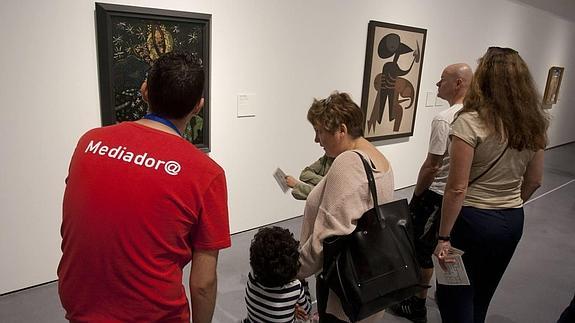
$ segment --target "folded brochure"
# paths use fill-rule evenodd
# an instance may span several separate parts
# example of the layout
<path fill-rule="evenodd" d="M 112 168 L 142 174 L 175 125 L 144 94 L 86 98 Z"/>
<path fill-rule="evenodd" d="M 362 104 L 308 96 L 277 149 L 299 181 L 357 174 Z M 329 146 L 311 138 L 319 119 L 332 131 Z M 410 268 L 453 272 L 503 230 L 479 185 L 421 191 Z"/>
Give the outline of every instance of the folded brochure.
<path fill-rule="evenodd" d="M 449 285 L 469 285 L 469 279 L 462 259 L 463 251 L 456 248 L 451 247 L 449 253 L 449 257 L 456 261 L 454 262 L 445 263 L 446 269 L 442 268 L 439 263 L 439 259 L 433 254 L 432 259 L 437 280 L 438 284 Z"/>

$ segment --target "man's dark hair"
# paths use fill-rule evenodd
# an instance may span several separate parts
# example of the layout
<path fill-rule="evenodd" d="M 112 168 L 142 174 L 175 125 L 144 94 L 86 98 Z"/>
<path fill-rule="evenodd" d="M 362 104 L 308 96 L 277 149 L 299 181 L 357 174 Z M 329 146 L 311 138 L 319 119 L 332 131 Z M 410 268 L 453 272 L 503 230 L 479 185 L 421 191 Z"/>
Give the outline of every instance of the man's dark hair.
<path fill-rule="evenodd" d="M 295 279 L 300 266 L 299 260 L 298 241 L 294 239 L 293 234 L 287 229 L 275 226 L 260 229 L 253 238 L 250 249 L 250 264 L 254 275 L 257 281 L 267 287 L 277 287 L 282 286 Z"/>
<path fill-rule="evenodd" d="M 190 54 L 170 52 L 159 57 L 153 65 L 148 74 L 147 82 L 150 111 L 163 117 L 173 119 L 181 119 L 190 113 L 199 102 L 203 94 L 205 76 L 203 67 L 200 60 L 194 54 Z"/>

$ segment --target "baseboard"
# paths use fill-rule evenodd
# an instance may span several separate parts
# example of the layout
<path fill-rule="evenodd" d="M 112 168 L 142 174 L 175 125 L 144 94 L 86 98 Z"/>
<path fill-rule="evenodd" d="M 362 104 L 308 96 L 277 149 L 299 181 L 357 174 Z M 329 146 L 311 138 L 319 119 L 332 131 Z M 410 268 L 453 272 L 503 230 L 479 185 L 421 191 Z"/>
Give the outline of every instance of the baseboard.
<path fill-rule="evenodd" d="M 550 147 L 548 147 L 544 150 L 548 150 L 557 148 L 568 145 L 575 143 L 575 141 L 571 141 L 569 142 L 568 142 L 561 144 Z"/>
<path fill-rule="evenodd" d="M 34 285 L 23 288 L 8 292 L 0 294 L 0 297 L 16 293 L 39 287 L 53 283 L 59 281 L 57 280 L 54 280 L 50 281 Z"/>

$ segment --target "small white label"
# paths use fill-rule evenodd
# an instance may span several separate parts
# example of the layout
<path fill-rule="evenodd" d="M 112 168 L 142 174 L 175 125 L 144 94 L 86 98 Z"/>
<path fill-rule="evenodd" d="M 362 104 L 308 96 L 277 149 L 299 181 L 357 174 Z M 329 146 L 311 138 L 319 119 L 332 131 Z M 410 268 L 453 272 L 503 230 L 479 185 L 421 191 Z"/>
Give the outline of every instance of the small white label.
<path fill-rule="evenodd" d="M 447 102 L 447 101 L 444 100 L 438 97 L 436 97 L 435 104 L 436 108 L 437 107 L 445 106 Z"/>
<path fill-rule="evenodd" d="M 254 100 L 255 94 L 238 94 L 237 97 L 237 117 L 252 117 L 256 115 Z"/>
<path fill-rule="evenodd" d="M 426 97 L 425 106 L 427 107 L 431 107 L 435 106 L 436 97 L 436 93 L 434 92 L 426 92 Z"/>

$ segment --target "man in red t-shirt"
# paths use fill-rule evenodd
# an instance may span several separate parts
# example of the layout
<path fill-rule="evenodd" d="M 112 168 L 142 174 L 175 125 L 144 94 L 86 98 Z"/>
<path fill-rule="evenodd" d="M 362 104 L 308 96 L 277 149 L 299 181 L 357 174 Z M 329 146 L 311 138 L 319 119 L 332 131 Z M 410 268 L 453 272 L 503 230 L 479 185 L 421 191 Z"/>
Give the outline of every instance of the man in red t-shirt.
<path fill-rule="evenodd" d="M 191 261 L 190 286 L 193 322 L 210 322 L 214 311 L 217 284 L 216 269 L 219 249 L 230 247 L 226 184 L 224 170 L 207 156 L 180 136 L 193 115 L 203 107 L 204 70 L 191 55 L 169 53 L 159 58 L 155 63 L 142 87 L 143 98 L 149 103 L 151 113 L 136 122 L 126 122 L 89 131 L 79 140 L 70 164 L 63 204 L 63 220 L 61 229 L 63 254 L 58 269 L 60 299 L 66 311 L 66 319 L 77 322 L 190 322 L 190 312 L 182 280 L 182 268 Z"/>

